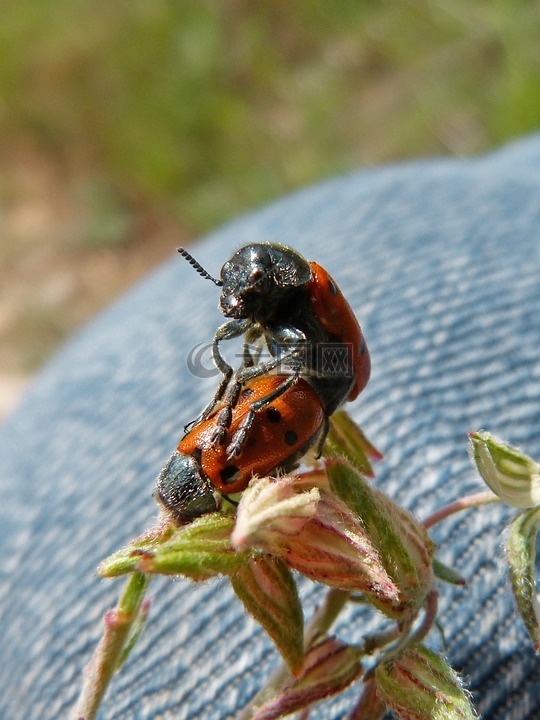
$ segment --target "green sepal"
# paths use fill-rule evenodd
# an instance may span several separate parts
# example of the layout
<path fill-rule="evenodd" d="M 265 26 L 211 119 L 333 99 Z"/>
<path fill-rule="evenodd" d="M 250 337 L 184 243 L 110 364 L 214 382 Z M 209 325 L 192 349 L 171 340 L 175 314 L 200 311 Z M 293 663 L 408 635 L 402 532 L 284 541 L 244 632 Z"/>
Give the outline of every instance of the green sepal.
<path fill-rule="evenodd" d="M 323 450 L 323 455 L 327 458 L 343 457 L 348 460 L 363 474 L 371 478 L 374 474 L 370 459 L 379 460 L 383 457 L 376 448 L 372 445 L 358 426 L 345 411 L 339 411 L 332 416 L 330 428 Z"/>
<path fill-rule="evenodd" d="M 303 613 L 296 586 L 291 572 L 283 560 L 264 555 L 253 559 L 231 574 L 230 578 L 233 588 L 249 614 L 259 622 L 275 643 L 277 648 L 293 674 L 297 673 L 302 669 L 304 654 L 303 625 Z"/>
<path fill-rule="evenodd" d="M 446 565 L 436 558 L 433 558 L 432 565 L 434 575 L 440 580 L 447 583 L 460 586 L 463 586 L 467 584 L 467 580 L 460 574 L 452 568 Z"/>
<path fill-rule="evenodd" d="M 477 716 L 467 694 L 464 690 L 460 678 L 442 657 L 421 645 L 408 647 L 397 659 L 379 665 L 374 672 L 378 687 L 378 694 L 400 720 L 476 720 Z"/>
<path fill-rule="evenodd" d="M 408 512 L 394 503 L 391 499 L 370 485 L 360 472 L 343 460 L 329 460 L 326 465 L 331 488 L 360 518 L 368 536 L 379 554 L 387 573 L 401 590 L 403 594 L 403 600 L 410 609 L 421 606 L 432 584 L 432 559 L 435 548 L 424 527 Z"/>
<path fill-rule="evenodd" d="M 197 519 L 190 524 L 177 529 L 169 536 L 164 535 L 161 539 L 152 538 L 146 544 L 140 538 L 103 562 L 98 570 L 103 577 L 110 577 L 138 570 L 151 574 L 179 575 L 196 580 L 203 580 L 221 574 L 229 574 L 248 561 L 252 555 L 251 551 L 238 551 L 232 547 L 230 537 L 234 524 L 234 518 L 216 512 Z"/>
<path fill-rule="evenodd" d="M 533 643 L 536 654 L 540 653 L 540 624 L 538 603 L 536 599 L 534 570 L 535 566 L 535 547 L 540 521 L 540 508 L 533 509 L 519 514 L 512 522 L 507 540 L 507 553 L 511 582 L 518 609 Z"/>
<path fill-rule="evenodd" d="M 126 574 L 138 570 L 138 565 L 140 558 L 138 554 L 140 551 L 149 552 L 160 545 L 164 543 L 174 535 L 178 528 L 173 522 L 167 519 L 161 522 L 130 542 L 130 543 L 101 562 L 96 572 L 103 577 L 114 577 Z"/>
<path fill-rule="evenodd" d="M 352 466 L 345 462 L 337 461 L 332 461 L 326 466 L 331 488 L 361 520 L 375 546 L 379 549 L 386 544 L 394 547 L 394 554 L 398 555 L 400 560 L 406 563 L 409 570 L 415 570 L 401 542 L 397 530 L 383 507 L 378 493 Z"/>

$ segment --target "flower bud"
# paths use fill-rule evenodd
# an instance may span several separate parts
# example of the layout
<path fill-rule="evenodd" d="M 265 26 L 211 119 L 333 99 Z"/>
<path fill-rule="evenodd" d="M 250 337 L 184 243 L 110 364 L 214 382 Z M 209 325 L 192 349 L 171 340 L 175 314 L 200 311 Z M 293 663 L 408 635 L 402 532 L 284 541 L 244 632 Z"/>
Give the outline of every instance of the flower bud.
<path fill-rule="evenodd" d="M 361 520 L 364 531 L 381 560 L 384 569 L 391 580 L 399 590 L 399 608 L 394 608 L 395 611 L 415 611 L 422 605 L 433 584 L 432 562 L 436 545 L 431 541 L 425 528 L 411 513 L 395 504 L 391 499 L 373 487 L 358 470 L 347 462 L 340 460 L 331 460 L 326 463 L 331 488 Z M 388 608 L 379 608 L 388 614 Z"/>
<path fill-rule="evenodd" d="M 110 577 L 127 573 L 137 570 L 150 574 L 180 575 L 195 580 L 203 580 L 218 575 L 232 573 L 251 559 L 251 552 L 239 552 L 231 545 L 231 534 L 234 522 L 232 517 L 214 513 L 198 518 L 188 525 L 177 528 L 171 523 L 165 523 L 160 531 L 141 536 L 106 560 L 100 565 L 99 572 L 104 577 Z"/>
<path fill-rule="evenodd" d="M 316 513 L 319 500 L 319 491 L 316 487 L 304 493 L 297 493 L 293 476 L 284 476 L 278 479 L 266 478 L 254 478 L 244 492 L 238 507 L 236 524 L 232 534 L 232 543 L 238 549 L 254 547 L 271 552 L 281 537 L 296 536 Z"/>
<path fill-rule="evenodd" d="M 348 720 L 382 720 L 386 714 L 387 706 L 380 698 L 377 689 L 377 683 L 374 677 L 364 682 L 362 694 L 357 704 L 350 715 L 348 716 Z"/>
<path fill-rule="evenodd" d="M 287 683 L 276 697 L 267 702 L 257 710 L 253 716 L 253 720 L 272 720 L 276 718 L 283 717 L 307 707 L 318 701 L 336 694 L 343 690 L 359 677 L 362 671 L 362 666 L 358 649 L 347 645 L 333 637 L 328 637 L 310 648 L 306 654 L 304 668 L 300 677 Z"/>
<path fill-rule="evenodd" d="M 283 560 L 266 555 L 262 555 L 253 559 L 230 575 L 231 584 L 249 614 L 262 625 L 274 642 L 293 674 L 298 674 L 304 660 L 303 613 L 295 582 L 291 572 Z"/>
<path fill-rule="evenodd" d="M 404 608 L 399 589 L 390 577 L 361 520 L 334 493 L 323 488 L 302 492 L 296 492 L 295 479 L 289 475 L 277 481 L 258 479 L 252 482 L 240 501 L 237 516 L 237 524 L 232 536 L 233 545 L 238 548 L 253 547 L 283 558 L 289 567 L 314 580 L 341 589 L 362 592 L 387 614 L 393 617 L 400 615 Z"/>
<path fill-rule="evenodd" d="M 401 606 L 399 589 L 386 572 L 383 561 L 372 543 L 361 522 L 339 498 L 330 492 L 322 491 L 316 514 L 304 527 L 301 532 L 286 543 L 281 543 L 281 548 L 286 554 L 286 561 L 291 568 L 316 581 L 345 590 L 361 592 L 374 601 L 391 615 Z"/>
<path fill-rule="evenodd" d="M 480 431 L 469 433 L 471 454 L 481 476 L 494 493 L 504 502 L 512 507 L 525 508 L 535 507 L 540 504 L 540 466 L 520 450 L 494 437 L 489 432 Z"/>
<path fill-rule="evenodd" d="M 400 720 L 473 720 L 477 717 L 457 675 L 442 657 L 420 645 L 406 649 L 397 659 L 379 665 L 375 672 L 379 696 Z"/>

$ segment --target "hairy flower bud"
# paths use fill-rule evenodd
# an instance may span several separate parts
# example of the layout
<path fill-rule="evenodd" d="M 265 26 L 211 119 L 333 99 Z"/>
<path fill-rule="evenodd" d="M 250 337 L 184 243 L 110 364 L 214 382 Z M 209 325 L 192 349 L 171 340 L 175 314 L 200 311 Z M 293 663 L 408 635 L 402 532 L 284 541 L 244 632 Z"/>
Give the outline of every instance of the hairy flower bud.
<path fill-rule="evenodd" d="M 251 559 L 250 551 L 239 551 L 232 546 L 231 537 L 234 521 L 232 517 L 214 513 L 199 517 L 190 524 L 177 528 L 173 523 L 165 522 L 153 532 L 143 535 L 100 564 L 99 572 L 104 577 L 111 577 L 139 570 L 151 574 L 179 575 L 196 580 L 202 580 L 219 575 L 232 573 Z"/>
<path fill-rule="evenodd" d="M 377 689 L 377 683 L 374 677 L 364 682 L 362 694 L 357 704 L 350 715 L 348 716 L 348 720 L 382 720 L 386 714 L 387 706 L 380 698 Z"/>
<path fill-rule="evenodd" d="M 457 675 L 442 657 L 420 645 L 406 649 L 398 658 L 378 666 L 375 672 L 378 694 L 388 707 L 402 720 L 473 720 L 477 717 Z"/>
<path fill-rule="evenodd" d="M 432 587 L 433 581 L 432 561 L 436 545 L 431 541 L 425 528 L 411 513 L 399 506 L 383 493 L 372 486 L 358 470 L 347 462 L 342 460 L 331 460 L 326 463 L 331 488 L 361 519 L 365 534 L 369 539 L 382 561 L 383 567 L 391 580 L 399 590 L 399 608 L 393 608 L 398 612 L 412 612 L 422 605 Z M 379 608 L 388 613 L 388 607 Z"/>
<path fill-rule="evenodd" d="M 536 565 L 536 550 L 537 538 L 540 525 L 540 508 L 537 507 L 518 514 L 511 524 L 507 538 L 507 556 L 512 587 L 518 611 L 521 615 L 534 646 L 536 654 L 540 654 L 540 611 L 536 591 L 535 569 Z"/>
<path fill-rule="evenodd" d="M 254 478 L 243 494 L 238 508 L 236 524 L 232 534 L 232 544 L 239 549 L 254 547 L 271 552 L 281 537 L 296 536 L 310 519 L 315 516 L 320 495 L 319 490 L 315 488 L 303 493 L 297 493 L 293 476 L 285 476 L 277 480 L 270 478 Z"/>
<path fill-rule="evenodd" d="M 306 654 L 304 668 L 300 677 L 287 683 L 276 697 L 259 707 L 253 716 L 253 720 L 272 720 L 285 716 L 309 706 L 316 702 L 340 692 L 358 678 L 362 671 L 359 652 L 356 648 L 349 646 L 333 637 L 329 637 L 322 640 L 310 648 Z"/>
<path fill-rule="evenodd" d="M 470 432 L 469 436 L 471 443 L 471 455 L 481 476 L 494 493 L 504 502 L 511 506 L 521 508 L 530 508 L 540 505 L 540 466 L 520 450 L 494 437 L 490 433 L 482 431 Z"/>
<path fill-rule="evenodd" d="M 303 613 L 295 582 L 291 572 L 282 559 L 266 555 L 262 555 L 253 559 L 230 575 L 231 584 L 247 611 L 270 635 L 293 674 L 298 674 L 304 661 Z"/>
<path fill-rule="evenodd" d="M 316 581 L 341 589 L 362 592 L 389 616 L 398 616 L 403 612 L 404 606 L 399 589 L 386 571 L 384 563 L 359 517 L 341 500 L 334 493 L 323 488 L 297 493 L 294 478 L 288 475 L 275 482 L 269 479 L 254 479 L 241 499 L 238 509 L 236 527 L 232 535 L 232 544 L 239 548 L 251 547 L 282 557 L 289 567 Z"/>

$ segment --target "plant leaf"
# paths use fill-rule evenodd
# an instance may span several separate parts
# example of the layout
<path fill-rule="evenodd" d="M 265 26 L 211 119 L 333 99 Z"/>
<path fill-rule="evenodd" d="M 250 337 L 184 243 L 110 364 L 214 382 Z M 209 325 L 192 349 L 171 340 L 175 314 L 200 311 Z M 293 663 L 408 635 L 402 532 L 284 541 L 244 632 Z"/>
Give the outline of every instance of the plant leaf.
<path fill-rule="evenodd" d="M 139 558 L 133 553 L 141 549 L 150 550 L 167 541 L 175 532 L 177 528 L 170 520 L 166 519 L 154 526 L 106 559 L 98 566 L 98 574 L 104 577 L 114 577 L 136 571 L 138 567 Z"/>

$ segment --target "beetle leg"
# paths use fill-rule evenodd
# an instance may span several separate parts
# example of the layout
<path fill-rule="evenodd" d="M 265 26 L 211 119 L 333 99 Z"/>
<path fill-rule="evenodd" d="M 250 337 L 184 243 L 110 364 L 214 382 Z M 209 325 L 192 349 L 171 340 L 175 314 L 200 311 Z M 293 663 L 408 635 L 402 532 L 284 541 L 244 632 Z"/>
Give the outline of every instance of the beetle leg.
<path fill-rule="evenodd" d="M 206 407 L 201 414 L 184 426 L 184 432 L 188 432 L 190 428 L 194 427 L 206 420 L 213 410 L 215 406 L 223 396 L 233 374 L 232 367 L 223 377 L 211 402 Z"/>
<path fill-rule="evenodd" d="M 280 386 L 266 396 L 252 403 L 249 411 L 237 430 L 227 450 L 228 459 L 240 455 L 254 421 L 255 413 L 262 409 L 286 391 L 300 376 L 303 366 L 302 358 L 299 354 L 297 346 L 293 345 L 284 353 L 278 355 L 267 361 L 258 364 L 253 367 L 245 367 L 238 370 L 235 374 L 230 390 L 238 384 L 241 386 L 254 379 L 265 375 L 280 365 L 288 368 L 292 372 Z M 215 443 L 223 442 L 224 434 L 222 428 L 226 426 L 221 422 L 220 428 L 216 428 Z"/>
<path fill-rule="evenodd" d="M 249 327 L 245 334 L 246 340 L 243 346 L 242 364 L 236 373 L 228 372 L 226 377 L 222 381 L 219 390 L 223 389 L 217 401 L 215 399 L 214 406 L 223 396 L 223 406 L 218 415 L 214 432 L 211 438 L 211 443 L 214 448 L 226 442 L 227 434 L 227 429 L 230 425 L 232 420 L 232 412 L 237 403 L 242 389 L 243 383 L 239 376 L 243 371 L 246 366 L 254 365 L 260 354 L 260 348 L 255 348 L 256 355 L 252 355 L 252 343 L 256 341 L 261 335 L 261 331 L 259 326 Z"/>
<path fill-rule="evenodd" d="M 227 448 L 227 459 L 229 460 L 236 456 L 240 455 L 245 444 L 247 437 L 255 419 L 256 413 L 268 406 L 272 402 L 286 392 L 298 379 L 300 375 L 300 369 L 298 371 L 288 376 L 285 381 L 278 386 L 274 391 L 250 404 L 249 410 L 239 426 L 233 437 L 231 442 Z"/>
<path fill-rule="evenodd" d="M 232 371 L 231 367 L 221 355 L 219 347 L 220 342 L 224 340 L 229 340 L 240 336 L 246 333 L 252 325 L 252 321 L 248 319 L 242 320 L 231 320 L 219 327 L 215 334 L 212 346 L 212 354 L 215 365 L 219 369 L 221 373 L 225 375 Z"/>
<path fill-rule="evenodd" d="M 241 368 L 250 368 L 255 366 L 258 362 L 263 348 L 261 340 L 262 333 L 262 329 L 257 323 L 245 333 L 245 335 L 242 356 L 242 363 Z"/>
<path fill-rule="evenodd" d="M 322 455 L 323 447 L 330 429 L 330 421 L 329 417 L 325 414 L 323 424 L 320 435 L 318 439 L 317 444 L 315 457 L 318 461 Z"/>
<path fill-rule="evenodd" d="M 294 347 L 288 352 L 278 357 L 274 357 L 269 360 L 262 362 L 251 367 L 242 367 L 237 370 L 234 376 L 236 381 L 240 382 L 243 385 L 252 380 L 268 374 L 273 370 L 280 366 L 286 367 L 288 370 L 292 370 L 296 374 L 300 374 L 302 364 L 298 356 L 297 350 Z"/>
<path fill-rule="evenodd" d="M 233 369 L 225 360 L 220 353 L 219 344 L 222 340 L 228 340 L 242 335 L 249 330 L 251 324 L 251 320 L 231 320 L 219 327 L 215 334 L 212 346 L 212 354 L 214 362 L 219 371 L 224 375 L 212 400 L 198 417 L 183 427 L 186 433 L 190 428 L 199 424 L 208 418 L 214 409 L 216 405 L 223 397 L 233 375 Z"/>
<path fill-rule="evenodd" d="M 227 429 L 230 425 L 232 420 L 232 411 L 238 400 L 243 385 L 237 381 L 233 381 L 229 387 L 223 403 L 223 406 L 219 412 L 216 422 L 216 426 L 211 438 L 211 443 L 214 450 L 218 445 L 222 445 L 226 442 L 227 436 Z"/>

